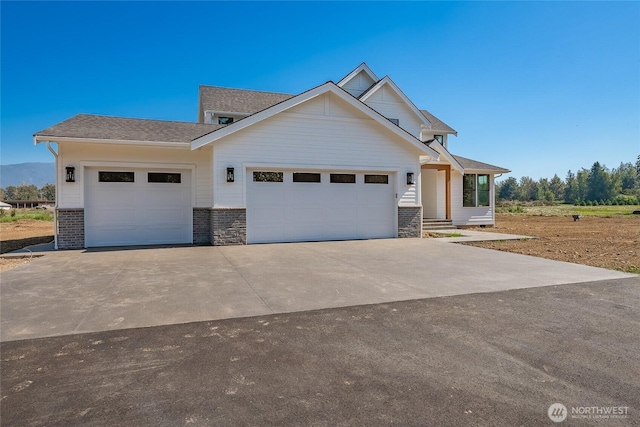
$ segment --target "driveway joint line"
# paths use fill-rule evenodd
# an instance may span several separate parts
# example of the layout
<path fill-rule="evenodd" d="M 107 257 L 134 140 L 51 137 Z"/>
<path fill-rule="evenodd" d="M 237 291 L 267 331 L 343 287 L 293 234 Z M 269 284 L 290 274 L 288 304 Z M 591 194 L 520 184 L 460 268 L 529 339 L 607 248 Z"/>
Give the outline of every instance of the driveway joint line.
<path fill-rule="evenodd" d="M 272 314 L 277 312 L 272 308 L 269 305 L 262 297 L 257 291 L 244 276 L 239 270 L 223 252 L 219 247 L 218 251 L 233 269 L 242 279 L 266 307 Z"/>

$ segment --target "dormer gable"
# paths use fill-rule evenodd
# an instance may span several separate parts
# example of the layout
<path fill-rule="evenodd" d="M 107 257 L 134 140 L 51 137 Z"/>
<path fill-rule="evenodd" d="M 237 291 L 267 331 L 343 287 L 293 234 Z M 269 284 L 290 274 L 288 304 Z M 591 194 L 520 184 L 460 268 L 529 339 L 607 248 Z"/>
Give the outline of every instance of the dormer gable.
<path fill-rule="evenodd" d="M 200 85 L 199 92 L 198 122 L 202 123 L 223 124 L 228 124 L 270 107 L 278 103 L 293 97 L 293 95 L 280 93 L 220 87 L 212 86 Z"/>
<path fill-rule="evenodd" d="M 352 95 L 357 98 L 368 89 L 376 83 L 379 79 L 367 65 L 364 62 L 337 83 L 337 85 Z"/>
<path fill-rule="evenodd" d="M 420 138 L 423 129 L 431 129 L 432 124 L 428 119 L 399 88 L 390 77 L 386 76 L 380 80 L 360 95 L 359 100 L 377 111 L 384 116 L 416 137 Z"/>

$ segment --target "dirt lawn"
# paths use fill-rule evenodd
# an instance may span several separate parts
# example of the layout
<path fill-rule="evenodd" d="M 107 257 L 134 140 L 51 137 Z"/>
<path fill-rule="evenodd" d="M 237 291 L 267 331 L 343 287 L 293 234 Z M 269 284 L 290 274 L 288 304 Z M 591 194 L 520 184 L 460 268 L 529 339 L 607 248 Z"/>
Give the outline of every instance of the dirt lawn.
<path fill-rule="evenodd" d="M 53 221 L 45 221 L 29 219 L 22 219 L 12 222 L 0 223 L 0 253 L 10 252 L 30 245 L 49 242 L 53 240 L 54 229 L 54 225 Z M 0 272 L 3 272 L 22 264 L 29 262 L 31 258 L 10 259 L 0 258 Z"/>
<path fill-rule="evenodd" d="M 54 225 L 53 221 L 44 221 L 28 219 L 22 219 L 12 222 L 6 222 L 0 223 L 0 241 L 5 241 L 23 239 L 34 237 L 47 236 L 53 236 L 54 232 Z"/>
<path fill-rule="evenodd" d="M 503 215 L 496 215 L 496 228 L 476 228 L 481 231 L 506 233 L 540 237 L 536 239 L 511 241 L 481 242 L 470 244 L 475 246 L 541 257 L 551 259 L 636 273 L 640 273 L 640 217 L 586 217 L 574 222 L 572 217 L 562 216 Z"/>

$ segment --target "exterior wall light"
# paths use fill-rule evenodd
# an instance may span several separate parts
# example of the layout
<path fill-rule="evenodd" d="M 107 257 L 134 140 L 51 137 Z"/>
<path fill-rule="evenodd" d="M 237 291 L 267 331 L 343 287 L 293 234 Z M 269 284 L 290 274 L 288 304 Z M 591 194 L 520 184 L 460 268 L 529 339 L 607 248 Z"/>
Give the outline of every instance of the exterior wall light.
<path fill-rule="evenodd" d="M 227 167 L 227 182 L 234 182 L 234 168 L 232 167 Z"/>
<path fill-rule="evenodd" d="M 414 175 L 414 173 L 412 172 L 408 172 L 407 175 L 407 185 L 411 185 L 415 184 Z"/>
<path fill-rule="evenodd" d="M 66 182 L 75 182 L 75 167 L 73 166 L 67 166 L 66 169 Z"/>

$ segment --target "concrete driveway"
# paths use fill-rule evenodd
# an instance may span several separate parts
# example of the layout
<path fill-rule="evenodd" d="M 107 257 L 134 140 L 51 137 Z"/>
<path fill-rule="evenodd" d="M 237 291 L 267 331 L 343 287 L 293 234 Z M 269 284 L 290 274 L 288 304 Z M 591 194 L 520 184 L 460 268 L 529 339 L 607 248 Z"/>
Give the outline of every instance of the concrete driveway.
<path fill-rule="evenodd" d="M 380 240 L 259 245 L 222 247 L 177 247 L 53 252 L 2 274 L 0 290 L 1 304 L 1 340 L 6 341 L 89 332 L 172 324 L 408 300 L 630 277 L 634 275 L 609 270 L 442 242 L 437 239 L 390 239 Z"/>

